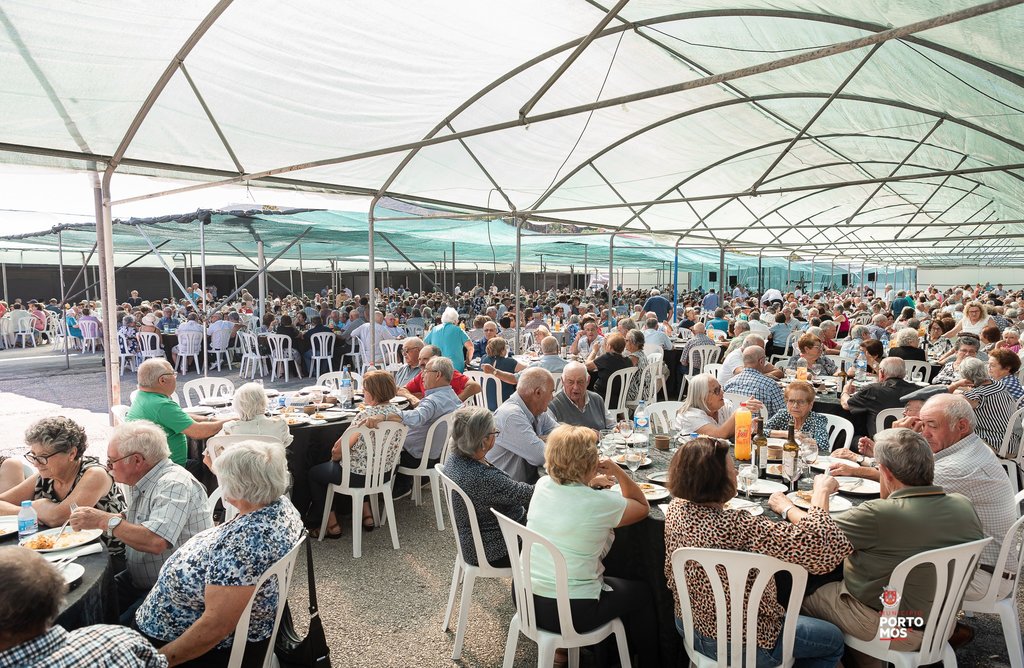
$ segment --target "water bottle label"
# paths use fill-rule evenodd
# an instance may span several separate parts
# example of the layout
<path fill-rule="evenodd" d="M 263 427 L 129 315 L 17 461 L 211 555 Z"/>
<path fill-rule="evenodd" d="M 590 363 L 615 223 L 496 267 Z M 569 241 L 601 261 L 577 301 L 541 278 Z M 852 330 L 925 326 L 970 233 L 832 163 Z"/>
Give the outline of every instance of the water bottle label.
<path fill-rule="evenodd" d="M 23 536 L 33 534 L 38 531 L 38 521 L 34 518 L 18 518 L 18 530 L 19 536 Z"/>

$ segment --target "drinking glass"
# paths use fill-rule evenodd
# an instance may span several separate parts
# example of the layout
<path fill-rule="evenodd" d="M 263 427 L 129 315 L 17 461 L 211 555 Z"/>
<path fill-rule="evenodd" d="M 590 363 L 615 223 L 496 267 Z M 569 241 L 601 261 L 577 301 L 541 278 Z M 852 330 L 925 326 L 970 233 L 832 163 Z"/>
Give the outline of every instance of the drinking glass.
<path fill-rule="evenodd" d="M 817 443 L 811 435 L 805 432 L 797 432 L 796 437 L 799 448 L 798 454 L 802 465 L 801 469 L 806 472 L 810 472 L 810 465 L 816 461 L 819 455 Z"/>
<path fill-rule="evenodd" d="M 751 490 L 758 480 L 759 474 L 758 467 L 751 465 L 744 465 L 738 473 L 738 480 L 741 484 L 747 499 L 751 500 Z"/>
<path fill-rule="evenodd" d="M 626 464 L 631 473 L 636 473 L 646 458 L 646 448 L 632 447 L 628 447 L 626 451 L 625 458 Z"/>
<path fill-rule="evenodd" d="M 606 457 L 610 457 L 615 454 L 616 446 L 614 438 L 614 431 L 609 429 L 600 430 L 600 447 L 602 454 Z"/>
<path fill-rule="evenodd" d="M 618 423 L 618 431 L 623 437 L 627 445 L 629 445 L 631 437 L 633 433 L 633 423 L 629 420 L 623 420 Z"/>

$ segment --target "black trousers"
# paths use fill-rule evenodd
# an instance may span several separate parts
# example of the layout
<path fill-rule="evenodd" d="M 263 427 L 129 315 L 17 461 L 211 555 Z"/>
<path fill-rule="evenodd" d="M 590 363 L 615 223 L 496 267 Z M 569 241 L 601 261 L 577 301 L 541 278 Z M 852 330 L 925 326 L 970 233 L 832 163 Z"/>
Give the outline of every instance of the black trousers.
<path fill-rule="evenodd" d="M 178 665 L 184 668 L 227 668 L 232 648 L 219 650 L 213 649 L 196 658 Z M 247 642 L 243 657 L 242 668 L 262 668 L 267 651 L 274 651 L 269 646 L 269 639 L 257 642 Z M 153 646 L 159 649 L 171 642 L 155 639 L 143 633 L 142 635 L 150 641 Z"/>

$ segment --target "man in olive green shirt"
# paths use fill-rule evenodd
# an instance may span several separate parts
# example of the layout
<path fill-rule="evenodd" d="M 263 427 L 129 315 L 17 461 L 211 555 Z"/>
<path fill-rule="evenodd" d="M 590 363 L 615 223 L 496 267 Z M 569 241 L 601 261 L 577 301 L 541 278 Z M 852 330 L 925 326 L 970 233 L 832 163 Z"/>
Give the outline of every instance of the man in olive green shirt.
<path fill-rule="evenodd" d="M 933 484 L 934 458 L 926 440 L 910 429 L 889 429 L 878 433 L 874 450 L 880 474 L 881 499 L 866 502 L 833 518 L 854 546 L 854 551 L 844 562 L 844 581 L 825 584 L 804 601 L 802 613 L 834 623 L 844 632 L 865 641 L 875 639 L 883 606 L 880 598 L 894 569 L 906 559 L 922 552 L 983 539 L 985 535 L 970 500 L 958 494 L 948 494 Z M 918 568 L 908 578 L 900 594 L 899 615 L 926 618 L 935 594 L 934 574 Z M 906 641 L 894 641 L 894 648 L 903 651 L 918 649 L 921 634 L 912 632 Z M 800 519 L 791 513 L 790 521 Z"/>
<path fill-rule="evenodd" d="M 186 465 L 188 451 L 187 438 L 206 439 L 218 433 L 225 421 L 217 420 L 202 416 L 188 416 L 172 397 L 176 387 L 176 374 L 168 361 L 162 358 L 151 358 L 143 362 L 138 369 L 138 392 L 126 416 L 126 421 L 148 420 L 161 427 L 166 434 L 173 462 L 182 466 Z"/>

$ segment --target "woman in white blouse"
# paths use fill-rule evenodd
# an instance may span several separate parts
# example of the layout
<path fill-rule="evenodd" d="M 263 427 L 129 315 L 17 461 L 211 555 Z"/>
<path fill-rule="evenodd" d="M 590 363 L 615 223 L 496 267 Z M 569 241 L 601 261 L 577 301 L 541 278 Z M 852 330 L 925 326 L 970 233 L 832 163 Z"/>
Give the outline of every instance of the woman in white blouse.
<path fill-rule="evenodd" d="M 997 325 L 988 313 L 986 306 L 976 301 L 972 301 L 965 306 L 964 315 L 950 331 L 943 335 L 947 338 L 953 338 L 962 332 L 974 335 L 980 337 L 981 332 L 985 327 Z"/>
<path fill-rule="evenodd" d="M 221 432 L 226 435 L 255 435 L 268 436 L 279 439 L 286 446 L 291 443 L 293 438 L 285 421 L 278 417 L 266 417 L 267 398 L 263 387 L 256 383 L 246 383 L 235 391 L 232 407 L 239 417 L 239 419 L 225 423 Z"/>
<path fill-rule="evenodd" d="M 675 422 L 676 429 L 685 434 L 693 433 L 720 438 L 727 438 L 733 436 L 735 430 L 734 413 L 737 407 L 724 398 L 723 387 L 713 375 L 705 373 L 691 379 L 688 395 L 677 412 Z M 751 397 L 746 400 L 748 409 L 753 413 L 758 413 L 761 409 L 761 402 Z"/>

